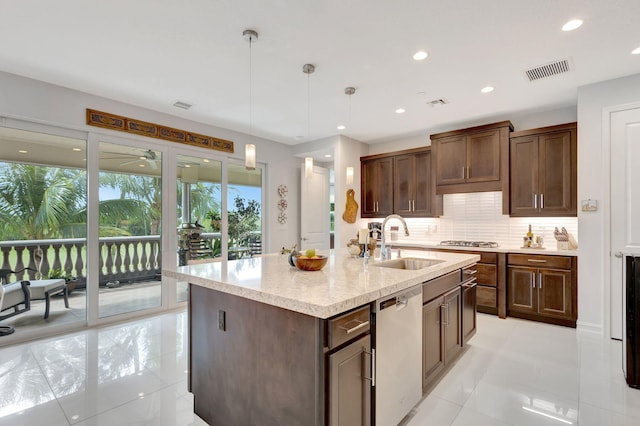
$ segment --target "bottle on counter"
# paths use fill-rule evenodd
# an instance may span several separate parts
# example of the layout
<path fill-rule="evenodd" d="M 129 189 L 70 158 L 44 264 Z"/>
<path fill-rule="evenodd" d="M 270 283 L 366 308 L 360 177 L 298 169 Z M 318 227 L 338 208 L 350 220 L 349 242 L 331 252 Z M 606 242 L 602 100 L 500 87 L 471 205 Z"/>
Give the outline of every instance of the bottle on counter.
<path fill-rule="evenodd" d="M 534 239 L 534 235 L 532 231 L 532 227 L 530 223 L 528 226 L 528 231 L 526 235 L 527 239 L 527 243 L 526 245 L 527 247 L 531 247 L 533 244 Z"/>

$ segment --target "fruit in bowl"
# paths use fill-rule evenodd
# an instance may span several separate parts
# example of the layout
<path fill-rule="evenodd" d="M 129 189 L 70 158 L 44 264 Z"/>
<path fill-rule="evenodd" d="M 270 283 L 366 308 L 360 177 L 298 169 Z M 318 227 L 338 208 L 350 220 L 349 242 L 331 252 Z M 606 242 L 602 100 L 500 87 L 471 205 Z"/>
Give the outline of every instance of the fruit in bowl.
<path fill-rule="evenodd" d="M 292 256 L 292 259 L 296 267 L 301 270 L 308 271 L 317 271 L 323 268 L 326 264 L 328 260 L 327 256 L 318 255 L 314 249 L 309 249 L 311 250 L 307 250 L 302 254 L 298 253 Z"/>

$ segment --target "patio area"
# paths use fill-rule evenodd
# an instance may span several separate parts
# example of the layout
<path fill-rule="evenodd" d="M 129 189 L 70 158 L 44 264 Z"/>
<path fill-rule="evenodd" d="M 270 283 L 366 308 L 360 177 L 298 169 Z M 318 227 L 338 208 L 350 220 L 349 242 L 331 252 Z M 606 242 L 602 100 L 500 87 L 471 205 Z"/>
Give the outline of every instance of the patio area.
<path fill-rule="evenodd" d="M 69 308 L 65 308 L 63 296 L 51 296 L 49 319 L 44 319 L 45 307 L 45 300 L 32 300 L 30 310 L 0 322 L 0 325 L 13 327 L 16 331 L 11 335 L 0 337 L 0 346 L 19 340 L 21 334 L 30 333 L 34 330 L 41 332 L 48 329 L 55 329 L 61 325 L 84 321 L 86 317 L 86 289 L 76 289 L 68 296 Z M 99 307 L 100 317 L 106 317 L 161 306 L 161 281 L 154 280 L 129 284 L 124 284 L 115 288 L 99 288 Z M 177 283 L 177 300 L 187 300 L 187 283 Z"/>

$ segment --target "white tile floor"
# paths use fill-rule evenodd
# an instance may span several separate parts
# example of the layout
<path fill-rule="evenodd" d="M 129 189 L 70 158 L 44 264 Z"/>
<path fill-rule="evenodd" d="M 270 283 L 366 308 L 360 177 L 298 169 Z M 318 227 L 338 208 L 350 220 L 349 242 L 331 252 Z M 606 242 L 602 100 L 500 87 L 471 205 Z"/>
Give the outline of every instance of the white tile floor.
<path fill-rule="evenodd" d="M 154 425 L 204 425 L 203 421 L 193 414 L 193 397 L 186 390 L 187 364 L 187 318 L 184 312 L 170 313 L 113 326 L 85 331 L 0 349 L 0 425 Z M 581 335 L 572 329 L 514 319 L 500 320 L 495 317 L 479 314 L 479 333 L 471 340 L 469 349 L 447 375 L 413 411 L 406 424 L 411 426 L 440 425 L 631 425 L 640 425 L 640 391 L 626 387 L 621 370 L 621 344 L 590 335 Z"/>

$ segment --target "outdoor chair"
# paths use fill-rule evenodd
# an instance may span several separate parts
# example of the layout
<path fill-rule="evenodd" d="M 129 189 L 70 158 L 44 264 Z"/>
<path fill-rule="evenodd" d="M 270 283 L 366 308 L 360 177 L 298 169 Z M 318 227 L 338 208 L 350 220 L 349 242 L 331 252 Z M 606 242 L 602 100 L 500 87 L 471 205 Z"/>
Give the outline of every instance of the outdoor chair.
<path fill-rule="evenodd" d="M 29 288 L 30 281 L 23 281 L 0 285 L 0 321 L 30 310 L 30 304 L 31 298 Z M 0 326 L 0 336 L 7 335 L 13 333 L 14 329 L 8 326 Z M 2 312 L 13 308 L 13 311 L 3 315 Z"/>
<path fill-rule="evenodd" d="M 261 235 L 251 235 L 248 239 L 249 255 L 252 256 L 255 254 L 261 254 L 262 250 L 262 248 Z"/>

